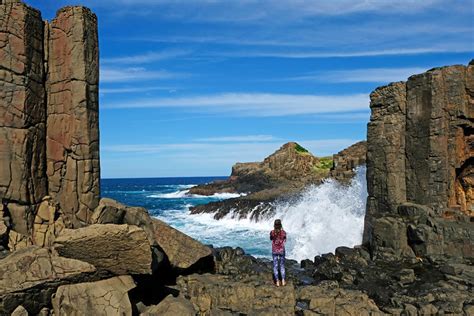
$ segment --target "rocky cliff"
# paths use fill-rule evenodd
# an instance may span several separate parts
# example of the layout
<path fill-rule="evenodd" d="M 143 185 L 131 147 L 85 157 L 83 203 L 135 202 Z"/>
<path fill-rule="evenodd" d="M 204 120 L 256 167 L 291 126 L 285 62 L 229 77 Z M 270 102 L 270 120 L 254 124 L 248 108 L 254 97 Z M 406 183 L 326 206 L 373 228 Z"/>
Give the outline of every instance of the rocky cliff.
<path fill-rule="evenodd" d="M 435 258 L 444 256 L 474 259 L 474 236 L 473 232 L 474 198 L 473 192 L 474 178 L 474 66 L 472 62 L 469 66 L 453 66 L 433 69 L 425 73 L 410 77 L 407 82 L 400 82 L 376 89 L 371 95 L 372 116 L 368 128 L 368 152 L 367 157 L 368 203 L 364 239 L 369 245 L 374 255 L 403 255 Z"/>

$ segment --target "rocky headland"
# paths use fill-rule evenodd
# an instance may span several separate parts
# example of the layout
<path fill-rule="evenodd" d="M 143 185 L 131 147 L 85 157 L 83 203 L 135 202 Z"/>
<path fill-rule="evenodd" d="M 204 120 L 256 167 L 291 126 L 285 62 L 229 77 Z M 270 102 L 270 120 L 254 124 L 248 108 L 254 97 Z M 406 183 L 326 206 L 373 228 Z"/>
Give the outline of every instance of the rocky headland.
<path fill-rule="evenodd" d="M 355 175 L 355 168 L 365 164 L 366 154 L 366 141 L 361 141 L 330 157 L 316 157 L 298 143 L 292 142 L 286 143 L 279 149 L 261 162 L 238 163 L 233 166 L 229 179 L 217 181 L 207 184 L 196 186 L 189 190 L 189 194 L 208 195 L 219 193 L 237 193 L 243 195 L 239 197 L 192 207 L 190 210 L 192 214 L 207 213 L 213 213 L 217 220 L 229 214 L 238 218 L 250 218 L 257 221 L 260 217 L 274 212 L 276 204 L 290 201 L 296 198 L 307 186 L 321 184 L 325 179 L 333 178 L 346 185 Z"/>
<path fill-rule="evenodd" d="M 474 249 L 473 190 L 474 124 L 474 63 L 433 69 L 401 82 L 378 88 L 371 95 L 371 115 L 367 138 L 367 165 L 368 199 L 363 244 L 354 248 L 339 247 L 336 252 L 297 262 L 288 260 L 289 280 L 287 286 L 277 288 L 272 285 L 270 262 L 246 255 L 242 249 L 214 248 L 202 244 L 149 215 L 144 208 L 126 206 L 110 199 L 100 198 L 98 106 L 98 60 L 97 19 L 91 11 L 82 7 L 67 7 L 60 10 L 51 22 L 42 21 L 41 13 L 17 0 L 0 0 L 0 197 L 3 201 L 0 212 L 0 315 L 326 315 L 474 315 Z M 345 179 L 353 164 L 336 160 L 346 171 L 334 175 Z"/>

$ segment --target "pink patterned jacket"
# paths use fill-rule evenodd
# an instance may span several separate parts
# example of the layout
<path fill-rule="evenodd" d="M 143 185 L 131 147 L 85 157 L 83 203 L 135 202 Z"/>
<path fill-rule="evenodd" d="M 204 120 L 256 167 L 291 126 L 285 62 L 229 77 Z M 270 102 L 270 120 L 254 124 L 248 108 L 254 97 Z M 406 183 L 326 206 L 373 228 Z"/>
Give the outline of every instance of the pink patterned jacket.
<path fill-rule="evenodd" d="M 286 233 L 283 229 L 278 232 L 278 233 L 274 230 L 273 229 L 270 233 L 270 240 L 272 240 L 272 253 L 275 254 L 284 254 L 285 252 Z"/>

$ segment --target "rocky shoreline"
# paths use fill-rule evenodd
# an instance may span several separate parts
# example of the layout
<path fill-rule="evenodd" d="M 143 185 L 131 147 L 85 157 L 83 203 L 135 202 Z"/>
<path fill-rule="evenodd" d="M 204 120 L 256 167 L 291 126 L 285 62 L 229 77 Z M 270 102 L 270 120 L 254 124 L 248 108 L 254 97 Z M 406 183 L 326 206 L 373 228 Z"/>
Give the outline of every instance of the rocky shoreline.
<path fill-rule="evenodd" d="M 474 315 L 474 222 L 473 218 L 474 96 L 474 63 L 433 69 L 402 82 L 378 88 L 371 95 L 371 119 L 368 127 L 367 160 L 368 199 L 363 245 L 353 248 L 339 247 L 334 252 L 300 262 L 288 261 L 288 286 L 276 288 L 272 283 L 270 261 L 247 256 L 242 249 L 214 248 L 204 245 L 149 215 L 144 208 L 126 206 L 109 199 L 100 199 L 98 107 L 98 50 L 96 17 L 90 10 L 80 7 L 63 7 L 52 22 L 42 21 L 40 12 L 17 0 L 0 0 L 0 82 L 3 95 L 0 101 L 0 194 L 2 201 L 0 212 L 0 315 L 352 315 Z M 344 179 L 352 164 L 339 162 L 347 170 L 338 175 Z"/>

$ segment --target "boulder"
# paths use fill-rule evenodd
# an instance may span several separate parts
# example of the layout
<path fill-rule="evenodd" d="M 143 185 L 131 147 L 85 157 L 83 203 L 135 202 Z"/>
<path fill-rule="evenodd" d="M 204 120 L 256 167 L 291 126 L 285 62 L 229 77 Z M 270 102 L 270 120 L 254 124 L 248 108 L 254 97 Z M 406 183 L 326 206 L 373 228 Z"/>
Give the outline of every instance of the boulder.
<path fill-rule="evenodd" d="M 309 311 L 319 314 L 336 316 L 337 315 L 351 315 L 355 316 L 362 315 L 373 315 L 382 314 L 374 301 L 370 299 L 366 294 L 360 291 L 352 290 L 346 290 L 339 288 L 337 282 L 330 281 L 321 283 L 319 286 L 309 286 L 300 288 L 297 293 L 298 300 L 308 302 Z"/>
<path fill-rule="evenodd" d="M 27 310 L 22 306 L 21 305 L 17 307 L 11 314 L 11 316 L 28 316 L 29 314 Z"/>
<path fill-rule="evenodd" d="M 65 229 L 55 240 L 54 248 L 60 255 L 68 258 L 72 258 L 84 261 L 94 265 L 98 270 L 112 273 L 116 275 L 133 274 L 151 274 L 152 255 L 147 236 L 143 229 L 133 226 L 128 225 L 100 224 L 96 224 L 90 226 L 78 229 Z"/>
<path fill-rule="evenodd" d="M 201 314 L 208 314 L 215 309 L 221 309 L 229 311 L 233 313 L 254 314 L 265 313 L 269 314 L 269 311 L 278 311 L 278 313 L 289 315 L 294 315 L 296 302 L 294 286 L 290 282 L 284 287 L 275 287 L 269 277 L 266 281 L 259 278 L 254 278 L 244 279 L 237 281 L 230 276 L 205 274 L 201 275 L 194 274 L 187 276 L 179 277 L 177 281 L 177 285 L 181 295 L 188 297 Z"/>
<path fill-rule="evenodd" d="M 153 222 L 147 210 L 142 207 L 132 207 L 126 206 L 114 200 L 107 198 L 102 198 L 99 203 L 99 205 L 94 211 L 91 218 L 91 224 L 125 224 L 138 226 L 146 232 L 151 245 L 157 245 L 154 236 Z"/>
<path fill-rule="evenodd" d="M 166 298 L 157 305 L 149 307 L 142 313 L 139 315 L 144 316 L 151 316 L 155 315 L 166 316 L 173 316 L 177 315 L 182 316 L 192 316 L 197 315 L 192 303 L 188 300 L 181 297 L 173 297 L 172 295 L 168 295 Z"/>
<path fill-rule="evenodd" d="M 57 290 L 52 299 L 52 303 L 55 315 L 115 315 L 132 316 L 132 306 L 127 293 L 136 286 L 131 276 L 125 275 L 95 282 L 80 283 L 76 284 L 60 286 Z"/>
<path fill-rule="evenodd" d="M 153 219 L 154 236 L 157 243 L 166 255 L 172 267 L 179 269 L 187 269 L 205 260 L 209 264 L 213 264 L 212 253 L 210 248 L 190 237 L 173 228 L 167 224 L 157 219 Z"/>
<path fill-rule="evenodd" d="M 17 306 L 22 305 L 34 314 L 38 313 L 43 307 L 49 306 L 51 294 L 55 292 L 56 288 L 60 285 L 70 283 L 90 280 L 96 270 L 91 264 L 77 260 L 57 256 L 53 254 L 48 249 L 31 246 L 30 247 L 14 252 L 0 261 L 0 314 L 7 314 L 12 312 Z"/>

